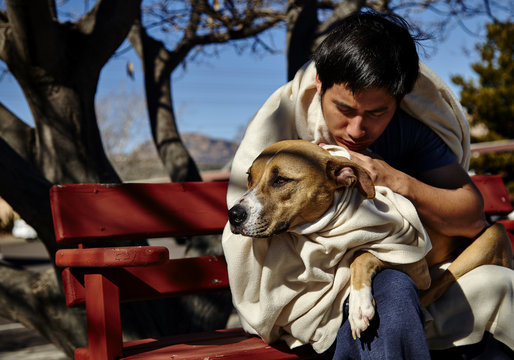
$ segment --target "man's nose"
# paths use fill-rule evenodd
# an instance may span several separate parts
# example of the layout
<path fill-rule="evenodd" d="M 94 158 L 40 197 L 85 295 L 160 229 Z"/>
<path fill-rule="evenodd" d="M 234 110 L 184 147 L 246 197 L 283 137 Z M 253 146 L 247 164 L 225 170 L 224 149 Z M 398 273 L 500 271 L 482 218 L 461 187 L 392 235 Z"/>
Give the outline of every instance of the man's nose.
<path fill-rule="evenodd" d="M 361 116 L 355 116 L 350 120 L 348 125 L 347 127 L 347 131 L 349 136 L 354 139 L 358 139 L 364 136 L 366 133 L 365 127 L 363 125 L 363 117 Z"/>

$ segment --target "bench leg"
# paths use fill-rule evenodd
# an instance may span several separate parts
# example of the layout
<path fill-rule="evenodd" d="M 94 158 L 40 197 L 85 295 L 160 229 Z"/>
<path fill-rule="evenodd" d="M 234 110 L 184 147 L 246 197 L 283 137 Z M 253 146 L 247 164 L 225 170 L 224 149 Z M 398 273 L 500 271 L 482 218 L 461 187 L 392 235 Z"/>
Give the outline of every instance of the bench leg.
<path fill-rule="evenodd" d="M 85 275 L 86 307 L 87 316 L 89 359 L 93 360 L 110 360 L 122 355 L 122 338 L 119 299 L 118 287 L 108 279 L 99 274 L 90 274 Z"/>

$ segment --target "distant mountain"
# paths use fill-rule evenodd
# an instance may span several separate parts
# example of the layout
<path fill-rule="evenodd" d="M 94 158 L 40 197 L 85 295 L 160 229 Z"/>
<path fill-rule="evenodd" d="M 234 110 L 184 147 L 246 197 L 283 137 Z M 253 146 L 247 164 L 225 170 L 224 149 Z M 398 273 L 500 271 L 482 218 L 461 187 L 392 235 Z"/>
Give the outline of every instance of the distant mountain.
<path fill-rule="evenodd" d="M 124 181 L 130 181 L 143 179 L 162 178 L 168 177 L 159 158 L 154 144 L 151 140 L 138 145 L 130 154 L 120 154 L 108 155 L 117 171 Z M 238 145 L 224 140 L 216 139 L 212 139 L 207 136 L 193 133 L 181 134 L 183 142 L 201 171 L 208 170 L 215 170 L 220 169 L 232 160 Z"/>
<path fill-rule="evenodd" d="M 234 155 L 238 145 L 228 141 L 219 139 L 212 139 L 205 135 L 194 133 L 186 133 L 181 134 L 184 144 L 197 164 L 201 167 L 221 167 L 231 161 Z"/>

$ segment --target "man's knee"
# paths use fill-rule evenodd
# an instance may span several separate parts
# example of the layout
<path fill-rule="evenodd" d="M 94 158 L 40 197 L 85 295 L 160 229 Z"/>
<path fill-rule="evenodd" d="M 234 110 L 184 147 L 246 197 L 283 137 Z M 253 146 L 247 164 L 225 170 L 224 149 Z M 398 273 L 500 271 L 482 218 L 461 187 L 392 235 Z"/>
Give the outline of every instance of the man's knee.
<path fill-rule="evenodd" d="M 373 288 L 377 311 L 383 319 L 388 318 L 394 318 L 394 321 L 386 321 L 392 326 L 396 325 L 400 328 L 408 329 L 414 323 L 422 324 L 423 320 L 423 315 L 416 286 L 410 277 L 404 273 L 396 270 L 387 269 L 378 273 L 375 277 L 373 284 Z"/>
<path fill-rule="evenodd" d="M 418 295 L 416 286 L 410 277 L 406 274 L 400 271 L 391 269 L 385 269 L 376 274 L 373 280 L 373 291 L 375 296 L 379 296 L 383 295 L 390 299 L 396 298 L 399 300 L 407 298 L 412 298 L 417 299 Z"/>

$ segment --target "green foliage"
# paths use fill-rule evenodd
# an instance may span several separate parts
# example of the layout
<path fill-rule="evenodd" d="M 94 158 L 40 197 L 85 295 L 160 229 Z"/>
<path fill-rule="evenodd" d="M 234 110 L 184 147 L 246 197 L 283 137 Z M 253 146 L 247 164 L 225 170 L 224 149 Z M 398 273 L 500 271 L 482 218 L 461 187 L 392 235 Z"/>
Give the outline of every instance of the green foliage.
<path fill-rule="evenodd" d="M 512 121 L 514 113 L 514 23 L 510 22 L 501 23 L 497 22 L 487 25 L 487 38 L 485 43 L 476 46 L 481 55 L 481 62 L 473 64 L 472 68 L 479 77 L 478 85 L 472 80 L 465 80 L 460 76 L 453 77 L 452 81 L 461 87 L 461 103 L 467 110 L 471 117 L 473 125 L 484 124 L 490 131 L 500 134 L 505 138 L 514 138 L 514 122 Z"/>
<path fill-rule="evenodd" d="M 452 81 L 461 87 L 461 102 L 469 114 L 471 125 L 484 125 L 490 131 L 486 137 L 479 139 L 474 139 L 474 142 L 514 138 L 514 23 L 509 22 L 496 22 L 487 25 L 487 36 L 485 42 L 476 46 L 476 50 L 481 54 L 481 61 L 472 65 L 472 69 L 478 76 L 478 83 L 472 80 L 466 80 L 459 76 L 453 76 Z M 480 174 L 487 173 L 502 174 L 511 192 L 514 193 L 514 152 L 482 155 L 471 159 L 471 168 Z"/>

